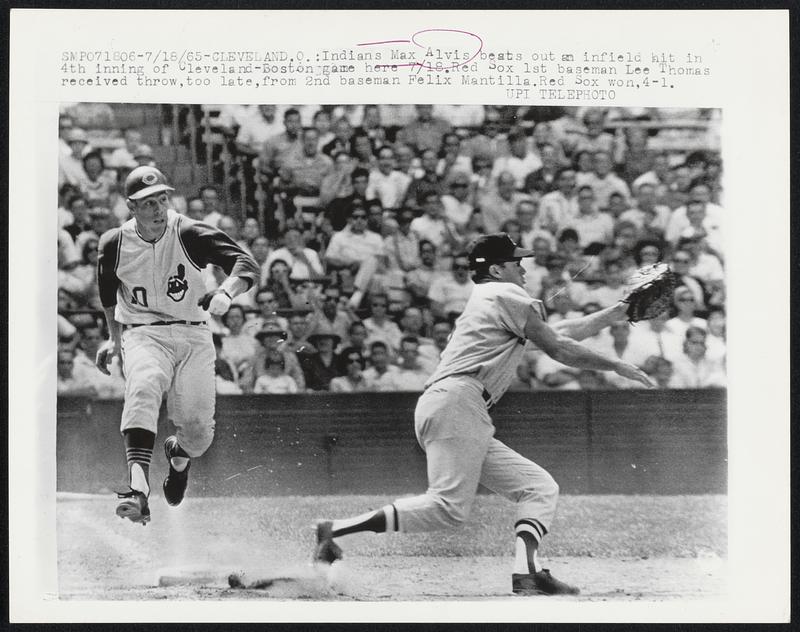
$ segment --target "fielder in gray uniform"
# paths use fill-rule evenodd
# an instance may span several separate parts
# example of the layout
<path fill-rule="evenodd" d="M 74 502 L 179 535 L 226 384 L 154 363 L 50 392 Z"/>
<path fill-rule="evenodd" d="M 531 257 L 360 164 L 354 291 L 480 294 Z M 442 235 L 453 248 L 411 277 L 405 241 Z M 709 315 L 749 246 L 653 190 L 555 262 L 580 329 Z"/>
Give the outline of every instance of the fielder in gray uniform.
<path fill-rule="evenodd" d="M 623 361 L 601 355 L 575 342 L 598 332 L 613 322 L 627 318 L 625 302 L 587 316 L 548 326 L 542 302 L 531 298 L 523 289 L 524 272 L 520 264 L 521 258 L 533 256 L 533 252 L 519 248 L 505 232 L 478 237 L 468 256 L 476 285 L 433 374 L 429 379 L 415 409 L 415 430 L 419 443 L 426 452 L 429 487 L 425 494 L 398 500 L 382 509 L 347 519 L 318 522 L 315 561 L 331 563 L 341 557 L 341 550 L 333 538 L 361 531 L 385 532 L 390 531 L 418 532 L 458 526 L 466 520 L 479 483 L 514 502 L 517 506 L 515 563 L 512 575 L 512 592 L 519 594 L 577 594 L 579 590 L 555 578 L 539 564 L 537 553 L 540 542 L 550 528 L 556 509 L 559 487 L 549 473 L 496 439 L 489 411 L 509 387 L 527 345 L 532 343 L 559 362 L 575 367 L 614 372 L 651 388 L 652 382 L 640 369 Z"/>
<path fill-rule="evenodd" d="M 103 235 L 99 241 L 98 284 L 110 336 L 97 352 L 96 365 L 105 374 L 114 355 L 119 356 L 125 376 L 125 394 L 121 425 L 126 451 L 130 489 L 120 492 L 116 515 L 144 525 L 150 520 L 149 498 L 149 472 L 162 397 L 167 394 L 168 415 L 177 428 L 177 434 L 166 439 L 164 447 L 170 470 L 162 485 L 167 504 L 179 505 L 187 487 L 190 458 L 202 455 L 211 444 L 214 432 L 215 389 L 214 364 L 216 356 L 206 314 L 222 315 L 230 308 L 232 298 L 250 288 L 259 277 L 259 266 L 228 235 L 210 226 L 181 215 L 171 209 L 169 193 L 172 189 L 158 168 L 144 166 L 132 170 L 125 183 L 125 194 L 132 219 Z M 229 276 L 215 291 L 207 292 L 201 270 L 210 263 L 221 267 Z"/>

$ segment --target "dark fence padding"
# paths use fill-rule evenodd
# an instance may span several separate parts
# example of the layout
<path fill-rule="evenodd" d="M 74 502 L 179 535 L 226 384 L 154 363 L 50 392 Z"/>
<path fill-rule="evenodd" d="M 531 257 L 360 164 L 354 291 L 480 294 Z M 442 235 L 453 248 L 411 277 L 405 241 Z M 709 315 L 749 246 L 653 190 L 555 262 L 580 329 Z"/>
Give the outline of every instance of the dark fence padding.
<path fill-rule="evenodd" d="M 192 464 L 191 495 L 402 494 L 421 492 L 426 488 L 425 457 L 414 436 L 413 413 L 418 393 L 370 393 L 366 394 L 337 394 L 217 397 L 216 438 L 208 452 Z M 726 394 L 724 390 L 649 391 L 508 393 L 492 413 L 497 429 L 496 437 L 552 472 L 563 493 L 686 494 L 727 492 Z M 123 402 L 68 398 L 58 399 L 57 487 L 60 491 L 105 492 L 125 484 L 126 465 L 118 424 Z M 156 489 L 166 470 L 161 443 L 170 430 L 163 408 L 150 480 Z"/>

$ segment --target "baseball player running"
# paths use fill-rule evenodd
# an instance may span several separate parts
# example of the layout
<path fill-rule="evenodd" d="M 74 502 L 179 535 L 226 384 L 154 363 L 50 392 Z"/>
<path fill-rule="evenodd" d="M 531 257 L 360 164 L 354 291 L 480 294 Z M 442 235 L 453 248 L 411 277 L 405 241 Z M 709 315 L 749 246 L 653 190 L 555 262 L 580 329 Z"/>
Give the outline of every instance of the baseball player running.
<path fill-rule="evenodd" d="M 162 485 L 166 502 L 175 507 L 184 499 L 191 458 L 202 455 L 212 442 L 214 430 L 215 389 L 214 372 L 215 352 L 206 314 L 223 315 L 230 308 L 232 298 L 249 289 L 259 276 L 258 264 L 221 231 L 181 215 L 171 209 L 169 192 L 174 190 L 157 168 L 145 166 L 134 169 L 125 181 L 125 196 L 133 219 L 105 233 L 99 241 L 98 284 L 110 336 L 97 352 L 96 365 L 104 373 L 108 373 L 107 365 L 115 355 L 119 356 L 126 381 L 121 426 L 129 472 L 129 490 L 120 493 L 116 515 L 144 525 L 149 521 L 149 469 L 156 436 L 158 412 L 166 392 L 168 413 L 178 432 L 166 439 L 164 446 L 170 470 Z M 207 292 L 200 272 L 208 263 L 221 267 L 229 276 L 215 291 Z"/>
<path fill-rule="evenodd" d="M 515 560 L 512 576 L 512 592 L 519 594 L 578 594 L 578 589 L 555 578 L 540 564 L 537 553 L 540 542 L 550 528 L 556 508 L 559 487 L 548 472 L 492 437 L 495 431 L 489 411 L 507 389 L 529 341 L 559 362 L 581 368 L 612 371 L 650 387 L 652 383 L 642 371 L 630 364 L 598 354 L 576 342 L 625 317 L 626 304 L 621 303 L 588 316 L 559 322 L 552 327 L 546 324 L 543 305 L 522 290 L 524 273 L 519 261 L 534 254 L 518 247 L 505 232 L 478 237 L 468 256 L 476 285 L 433 374 L 429 379 L 415 409 L 415 430 L 419 443 L 426 452 L 429 487 L 423 495 L 400 499 L 382 509 L 347 519 L 318 521 L 315 561 L 330 563 L 341 558 L 341 550 L 333 539 L 360 531 L 384 532 L 389 531 L 420 532 L 461 525 L 467 517 L 479 483 L 514 502 L 517 507 Z"/>

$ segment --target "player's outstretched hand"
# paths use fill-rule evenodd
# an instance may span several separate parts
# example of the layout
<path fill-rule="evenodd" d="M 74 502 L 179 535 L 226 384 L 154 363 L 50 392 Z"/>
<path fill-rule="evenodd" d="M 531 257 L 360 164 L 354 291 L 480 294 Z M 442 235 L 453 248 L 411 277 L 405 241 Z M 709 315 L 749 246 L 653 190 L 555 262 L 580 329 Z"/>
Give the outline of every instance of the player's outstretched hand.
<path fill-rule="evenodd" d="M 96 367 L 103 373 L 110 376 L 110 372 L 108 366 L 112 361 L 114 356 L 119 357 L 120 367 L 122 370 L 122 358 L 120 346 L 115 343 L 113 339 L 109 339 L 102 344 L 96 355 Z"/>
<path fill-rule="evenodd" d="M 222 288 L 218 288 L 207 293 L 198 301 L 198 305 L 211 314 L 219 316 L 225 314 L 231 306 L 231 297 L 226 290 Z"/>
<path fill-rule="evenodd" d="M 656 386 L 646 373 L 634 365 L 624 362 L 619 362 L 615 369 L 616 373 L 624 377 L 642 384 L 648 388 L 653 388 Z"/>

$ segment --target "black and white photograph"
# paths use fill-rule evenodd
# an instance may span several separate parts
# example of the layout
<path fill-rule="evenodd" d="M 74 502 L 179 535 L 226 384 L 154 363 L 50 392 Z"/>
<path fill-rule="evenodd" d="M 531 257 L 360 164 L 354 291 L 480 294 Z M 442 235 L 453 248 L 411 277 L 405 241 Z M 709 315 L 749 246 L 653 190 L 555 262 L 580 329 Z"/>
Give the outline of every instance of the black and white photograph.
<path fill-rule="evenodd" d="M 656 623 L 783 622 L 790 620 L 788 11 L 771 11 L 237 10 L 25 10 L 11 10 L 9 222 L 9 619 L 13 622 L 343 623 L 464 622 Z"/>
<path fill-rule="evenodd" d="M 176 105 L 73 103 L 59 110 L 58 377 L 57 498 L 59 599 L 240 598 L 410 600 L 565 596 L 585 600 L 717 598 L 724 589 L 727 534 L 725 199 L 719 109 L 390 105 Z M 682 524 L 680 537 L 664 537 L 667 523 Z"/>

